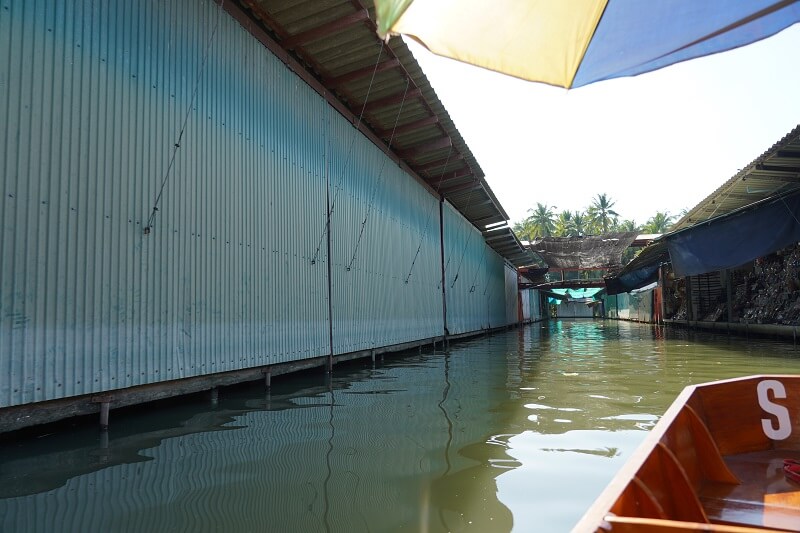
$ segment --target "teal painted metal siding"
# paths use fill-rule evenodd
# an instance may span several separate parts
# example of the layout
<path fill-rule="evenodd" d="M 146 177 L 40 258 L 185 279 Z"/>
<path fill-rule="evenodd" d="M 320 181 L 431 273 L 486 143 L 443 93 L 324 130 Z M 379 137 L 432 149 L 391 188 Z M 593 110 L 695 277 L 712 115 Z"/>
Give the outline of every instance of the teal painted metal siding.
<path fill-rule="evenodd" d="M 326 271 L 309 261 L 325 219 L 325 122 L 332 113 L 327 104 L 213 2 L 3 2 L 0 6 L 0 232 L 0 407 L 329 354 Z M 166 182 L 150 236 L 142 233 L 166 175 Z"/>
<path fill-rule="evenodd" d="M 519 312 L 520 310 L 520 297 L 518 287 L 518 280 L 516 268 L 508 264 L 504 264 L 505 284 L 505 301 L 506 323 L 508 325 L 520 322 Z"/>
<path fill-rule="evenodd" d="M 506 297 L 506 279 L 505 264 L 503 258 L 486 244 L 484 252 L 486 256 L 485 260 L 487 281 L 483 293 L 487 300 L 488 316 L 489 327 L 492 328 L 503 326 L 507 324 Z"/>
<path fill-rule="evenodd" d="M 503 326 L 509 323 L 508 318 L 511 304 L 516 310 L 516 295 L 508 304 L 507 289 L 511 291 L 512 283 L 506 280 L 506 266 L 503 258 L 486 244 L 480 232 L 446 201 L 443 214 L 444 226 L 445 272 L 447 311 L 447 327 L 450 334 L 457 334 Z M 514 274 L 513 289 L 516 293 L 516 274 Z"/>
<path fill-rule="evenodd" d="M 437 336 L 443 334 L 438 200 L 407 175 L 347 122 L 341 119 L 331 121 L 331 141 L 333 145 L 330 170 L 332 208 L 331 225 L 332 253 L 331 276 L 334 355 Z"/>
<path fill-rule="evenodd" d="M 136 2 L 0 2 L 0 408 L 394 344 L 443 335 L 439 203 L 212 1 Z M 446 291 L 451 334 L 504 325 L 510 315 L 504 261 L 486 245 L 480 233 L 449 205 L 445 205 Z M 330 315 L 328 298 L 328 228 L 331 242 Z M 326 224 L 329 202 L 332 208 L 330 229 Z"/>

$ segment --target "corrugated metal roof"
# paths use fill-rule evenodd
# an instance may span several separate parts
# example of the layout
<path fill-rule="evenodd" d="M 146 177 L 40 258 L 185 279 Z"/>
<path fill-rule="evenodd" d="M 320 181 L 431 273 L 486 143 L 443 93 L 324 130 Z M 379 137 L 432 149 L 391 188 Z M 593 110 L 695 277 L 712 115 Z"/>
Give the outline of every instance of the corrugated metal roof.
<path fill-rule="evenodd" d="M 483 231 L 489 226 L 507 222 L 509 217 L 486 182 L 483 171 L 408 48 L 400 38 L 386 44 L 377 37 L 373 4 L 365 5 L 361 0 L 236 0 L 225 4 L 224 8 L 344 115 L 403 168 L 426 185 L 433 194 L 443 196 L 476 227 Z M 516 266 L 532 263 L 530 255 L 508 229 L 511 238 L 505 238 L 500 246 L 490 245 Z"/>
<path fill-rule="evenodd" d="M 692 209 L 671 228 L 673 232 L 730 212 L 770 197 L 800 188 L 800 124 L 760 156 L 740 171 Z"/>

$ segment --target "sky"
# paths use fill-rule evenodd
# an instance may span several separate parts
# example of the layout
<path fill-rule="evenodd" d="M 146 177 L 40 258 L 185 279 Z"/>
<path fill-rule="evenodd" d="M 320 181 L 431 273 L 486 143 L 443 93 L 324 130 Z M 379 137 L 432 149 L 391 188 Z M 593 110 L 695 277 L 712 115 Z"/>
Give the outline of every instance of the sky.
<path fill-rule="evenodd" d="M 671 66 L 635 77 L 609 80 L 570 90 L 524 81 L 434 55 L 415 42 L 406 41 L 486 176 L 487 181 L 513 222 L 524 219 L 537 202 L 553 207 L 555 212 L 584 210 L 599 192 L 610 196 L 620 217 L 643 225 L 658 210 L 674 216 L 698 203 L 800 123 L 800 25 L 795 25 L 772 37 L 741 48 Z"/>

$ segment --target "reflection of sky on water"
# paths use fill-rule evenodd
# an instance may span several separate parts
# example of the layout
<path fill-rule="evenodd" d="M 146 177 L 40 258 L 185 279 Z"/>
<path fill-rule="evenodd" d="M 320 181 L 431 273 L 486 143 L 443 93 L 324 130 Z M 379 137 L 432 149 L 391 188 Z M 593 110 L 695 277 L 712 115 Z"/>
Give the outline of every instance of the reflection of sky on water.
<path fill-rule="evenodd" d="M 312 531 L 567 531 L 579 518 L 685 384 L 753 373 L 800 371 L 800 363 L 792 346 L 751 341 L 738 352 L 735 339 L 669 330 L 656 335 L 653 326 L 587 320 L 536 324 L 521 330 L 453 345 L 451 354 L 431 353 L 337 366 L 332 379 L 313 372 L 275 379 L 270 394 L 258 386 L 222 390 L 217 406 L 201 400 L 123 414 L 112 412 L 112 428 L 104 440 L 92 426 L 25 442 L 0 445 L 0 530 L 50 531 L 54 528 L 88 531 L 165 529 L 203 531 L 221 530 Z"/>
<path fill-rule="evenodd" d="M 607 432 L 603 431 L 576 430 L 563 433 L 547 435 L 528 431 L 521 433 L 510 440 L 508 454 L 518 461 L 519 467 L 505 473 L 497 478 L 498 497 L 513 513 L 515 524 L 520 524 L 519 531 L 525 531 L 523 524 L 547 524 L 547 531 L 569 531 L 582 512 L 611 478 L 627 457 L 641 441 L 646 433 L 635 430 Z"/>

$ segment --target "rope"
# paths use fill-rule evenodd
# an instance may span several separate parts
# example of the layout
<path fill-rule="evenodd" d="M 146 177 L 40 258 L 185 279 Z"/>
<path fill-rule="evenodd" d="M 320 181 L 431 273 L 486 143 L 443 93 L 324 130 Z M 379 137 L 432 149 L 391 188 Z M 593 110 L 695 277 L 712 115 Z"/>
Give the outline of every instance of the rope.
<path fill-rule="evenodd" d="M 408 274 L 405 280 L 405 284 L 408 284 L 417 259 L 420 252 L 422 243 L 427 235 L 427 231 L 429 226 L 431 216 L 433 212 L 433 206 L 427 215 L 425 227 L 420 237 L 420 242 L 417 249 Z M 436 188 L 436 192 L 439 193 L 444 174 L 452 152 L 452 145 L 451 143 L 447 157 L 440 176 L 439 182 Z"/>
<path fill-rule="evenodd" d="M 174 144 L 170 159 L 151 213 L 144 229 L 144 234 L 147 235 L 151 232 L 156 215 L 158 211 L 158 206 L 162 196 L 179 148 L 198 92 L 199 84 L 205 69 L 209 55 L 210 49 L 218 29 L 220 20 L 222 16 L 221 11 L 225 0 L 221 0 L 218 7 L 218 16 L 211 34 L 207 43 L 202 62 L 196 78 L 192 94 L 190 100 L 177 140 Z"/>
<path fill-rule="evenodd" d="M 368 206 L 367 212 L 361 226 L 360 232 L 350 261 L 346 268 L 347 271 L 350 271 L 355 260 L 360 243 L 363 236 L 365 227 L 374 204 L 374 199 L 377 193 L 378 187 L 382 179 L 388 157 L 384 157 L 378 177 L 375 182 Z M 388 148 L 391 148 L 399 118 L 402 112 L 410 83 L 410 78 L 406 78 L 406 85 L 402 101 L 397 114 L 388 145 Z"/>
<path fill-rule="evenodd" d="M 334 211 L 339 192 L 341 189 L 340 187 L 349 164 L 353 146 L 356 138 L 356 134 L 360 128 L 365 111 L 373 85 L 377 69 L 381 59 L 384 46 L 383 40 L 381 42 L 378 55 L 373 70 L 365 98 L 361 111 L 354 129 L 351 135 L 350 142 L 346 156 L 344 166 L 336 186 L 334 195 L 326 221 L 325 225 L 321 234 L 314 254 L 311 261 L 311 265 L 315 265 L 320 252 L 322 241 L 330 228 L 330 221 Z"/>

